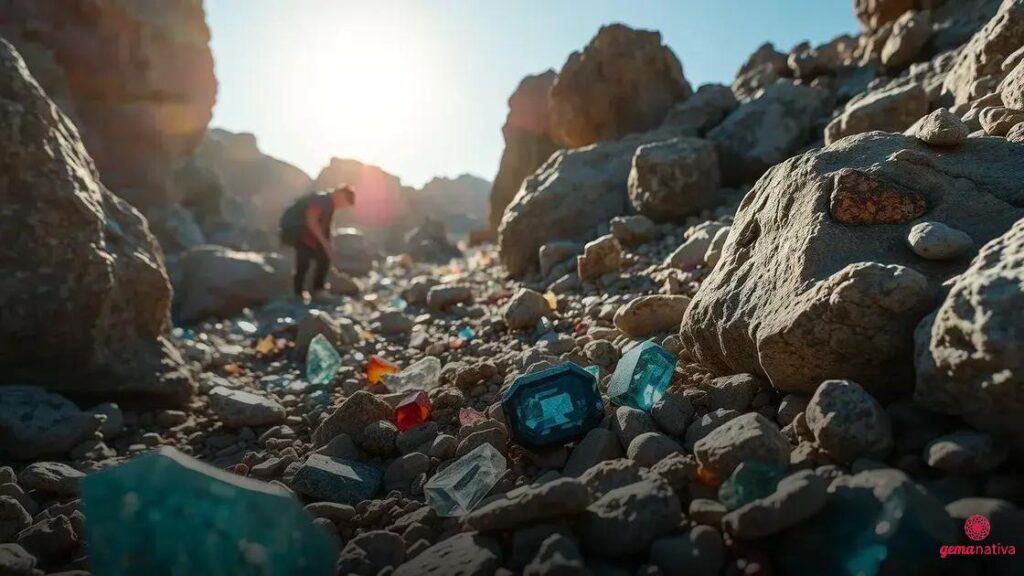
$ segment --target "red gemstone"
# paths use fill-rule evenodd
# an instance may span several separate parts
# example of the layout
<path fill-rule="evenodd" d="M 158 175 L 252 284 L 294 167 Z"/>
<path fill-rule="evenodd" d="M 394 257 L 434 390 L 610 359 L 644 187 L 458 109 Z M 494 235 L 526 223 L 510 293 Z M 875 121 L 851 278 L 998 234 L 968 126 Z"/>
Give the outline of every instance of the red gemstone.
<path fill-rule="evenodd" d="M 432 408 L 429 398 L 425 392 L 421 391 L 417 391 L 404 398 L 397 406 L 395 410 L 396 425 L 399 431 L 403 431 L 414 427 L 428 420 L 430 416 Z"/>

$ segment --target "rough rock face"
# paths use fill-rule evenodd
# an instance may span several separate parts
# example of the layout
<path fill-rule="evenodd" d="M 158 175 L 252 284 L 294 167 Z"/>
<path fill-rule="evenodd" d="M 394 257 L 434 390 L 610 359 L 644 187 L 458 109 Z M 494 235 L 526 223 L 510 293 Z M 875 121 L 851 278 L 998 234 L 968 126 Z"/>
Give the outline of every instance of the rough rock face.
<path fill-rule="evenodd" d="M 787 158 L 799 148 L 811 140 L 814 123 L 823 110 L 823 99 L 820 92 L 812 88 L 795 85 L 787 81 L 779 81 L 765 89 L 757 98 L 738 107 L 717 127 L 709 132 L 707 137 L 717 145 L 723 184 L 730 185 L 753 182 L 773 165 Z"/>
<path fill-rule="evenodd" d="M 210 120 L 217 89 L 202 0 L 162 2 L 67 0 L 1 0 L 0 5 L 0 32 L 24 54 L 29 68 L 43 87 L 80 130 L 83 142 L 106 185 L 145 214 L 151 221 L 162 220 L 163 210 L 177 201 L 171 181 L 173 170 L 200 142 Z"/>
<path fill-rule="evenodd" d="M 496 233 L 506 207 L 511 202 L 524 180 L 545 162 L 557 148 L 550 135 L 548 113 L 548 94 L 556 78 L 555 72 L 550 70 L 545 73 L 524 78 L 508 100 L 509 112 L 502 130 L 505 146 L 490 197 L 490 229 Z"/>
<path fill-rule="evenodd" d="M 895 132 L 902 132 L 928 113 L 929 103 L 928 97 L 922 86 L 915 82 L 895 82 L 863 94 L 848 103 L 844 111 L 829 123 L 825 130 L 825 143 L 830 144 L 846 136 L 876 130 Z"/>
<path fill-rule="evenodd" d="M 657 133 L 645 133 L 627 137 L 617 141 L 598 144 L 584 148 L 558 151 L 535 173 L 526 179 L 518 193 L 506 210 L 499 228 L 499 242 L 502 259 L 511 274 L 520 275 L 537 266 L 538 250 L 544 244 L 553 240 L 574 239 L 587 233 L 594 227 L 626 212 L 628 204 L 627 183 L 633 154 L 639 146 L 651 142 L 667 139 L 665 135 Z"/>
<path fill-rule="evenodd" d="M 233 133 L 219 129 L 209 130 L 193 155 L 193 162 L 199 166 L 215 171 L 220 177 L 228 194 L 243 200 L 250 206 L 257 224 L 268 230 L 276 231 L 279 218 L 285 207 L 304 192 L 311 188 L 312 179 L 300 169 L 285 162 L 264 154 L 259 148 L 255 136 L 248 133 Z"/>
<path fill-rule="evenodd" d="M 681 137 L 638 147 L 634 156 L 628 182 L 628 191 L 631 204 L 638 212 L 655 220 L 681 220 L 691 213 L 715 206 L 720 201 L 719 190 L 720 181 L 718 156 L 714 144 L 697 138 Z"/>
<path fill-rule="evenodd" d="M 854 0 L 854 11 L 863 28 L 867 31 L 874 31 L 886 24 L 894 21 L 908 10 L 914 9 L 920 4 L 920 0 Z"/>
<path fill-rule="evenodd" d="M 682 65 L 671 50 L 662 43 L 660 32 L 635 30 L 620 24 L 603 26 L 583 51 L 571 54 L 550 91 L 549 115 L 552 135 L 556 142 L 572 149 L 602 141 L 613 140 L 634 132 L 649 130 L 659 125 L 673 104 L 690 96 L 692 90 L 683 73 Z"/>
<path fill-rule="evenodd" d="M 737 98 L 745 101 L 750 99 L 760 90 L 772 84 L 781 77 L 790 75 L 786 55 L 776 50 L 773 44 L 765 43 L 758 48 L 738 70 L 732 89 Z"/>
<path fill-rule="evenodd" d="M 873 224 L 869 214 L 878 214 L 881 222 L 892 222 L 889 210 L 873 210 L 907 193 L 922 195 L 927 209 L 921 217 L 955 226 L 981 244 L 1002 233 L 1024 214 L 1024 193 L 1018 184 L 1024 173 L 1024 161 L 1015 146 L 1000 139 L 970 138 L 952 152 L 929 148 L 910 136 L 875 133 L 852 136 L 824 149 L 810 152 L 772 169 L 743 200 L 718 263 L 695 296 L 682 322 L 681 335 L 684 346 L 694 351 L 702 363 L 719 375 L 746 372 L 767 376 L 777 389 L 810 394 L 826 378 L 853 379 L 874 392 L 903 388 L 912 380 L 908 361 L 914 326 L 933 307 L 943 282 L 966 268 L 966 259 L 940 261 L 918 258 L 906 243 L 913 222 Z M 865 207 L 856 223 L 842 224 L 831 211 L 836 196 L 846 196 L 844 173 L 858 174 L 853 183 L 872 182 L 859 202 Z"/>
<path fill-rule="evenodd" d="M 995 16 L 971 38 L 970 42 L 961 50 L 952 69 L 946 78 L 944 85 L 945 90 L 953 94 L 956 103 L 963 103 L 985 95 L 990 90 L 979 90 L 990 84 L 996 84 L 1003 73 L 1002 64 L 1005 59 L 1024 44 L 1024 3 L 1019 0 L 1004 0 Z"/>
<path fill-rule="evenodd" d="M 96 169 L 72 122 L 49 100 L 13 47 L 0 39 L 0 124 L 6 128 L 0 132 L 0 218 L 5 223 L 0 229 L 0 297 L 4 310 L 0 323 L 0 363 L 11 376 L 29 372 L 50 388 L 84 394 L 147 393 L 181 400 L 191 392 L 188 378 L 168 372 L 174 367 L 167 353 L 171 291 L 158 247 L 141 214 L 101 185 Z"/>
<path fill-rule="evenodd" d="M 1007 233 L 985 245 L 966 271 L 957 278 L 945 300 L 936 312 L 922 321 L 915 336 L 917 372 L 916 399 L 933 410 L 962 416 L 977 427 L 1003 433 L 1021 448 L 1024 429 L 1020 416 L 1024 407 L 1024 339 L 1020 338 L 1021 314 L 1024 298 L 1024 221 L 1018 221 Z"/>

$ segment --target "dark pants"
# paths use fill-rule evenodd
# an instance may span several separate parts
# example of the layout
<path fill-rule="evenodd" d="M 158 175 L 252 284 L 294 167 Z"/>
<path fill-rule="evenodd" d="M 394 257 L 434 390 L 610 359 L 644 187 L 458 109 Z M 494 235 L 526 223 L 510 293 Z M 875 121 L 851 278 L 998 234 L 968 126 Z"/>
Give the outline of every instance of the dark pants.
<path fill-rule="evenodd" d="M 307 274 L 312 261 L 314 268 L 313 291 L 325 289 L 326 283 L 326 276 L 331 264 L 328 256 L 321 246 L 311 247 L 300 242 L 296 247 L 296 268 L 293 283 L 293 289 L 296 295 L 301 295 L 305 287 Z"/>

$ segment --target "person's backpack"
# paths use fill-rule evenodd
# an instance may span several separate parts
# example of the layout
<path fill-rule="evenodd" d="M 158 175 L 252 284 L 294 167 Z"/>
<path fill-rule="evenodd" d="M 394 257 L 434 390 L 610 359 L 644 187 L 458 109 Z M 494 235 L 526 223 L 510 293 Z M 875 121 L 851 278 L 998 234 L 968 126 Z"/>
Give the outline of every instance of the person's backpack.
<path fill-rule="evenodd" d="M 300 197 L 284 210 L 279 221 L 280 240 L 284 245 L 294 246 L 298 244 L 300 236 L 305 225 L 307 208 L 314 198 L 322 195 L 326 197 L 326 193 L 318 192 L 310 192 Z"/>

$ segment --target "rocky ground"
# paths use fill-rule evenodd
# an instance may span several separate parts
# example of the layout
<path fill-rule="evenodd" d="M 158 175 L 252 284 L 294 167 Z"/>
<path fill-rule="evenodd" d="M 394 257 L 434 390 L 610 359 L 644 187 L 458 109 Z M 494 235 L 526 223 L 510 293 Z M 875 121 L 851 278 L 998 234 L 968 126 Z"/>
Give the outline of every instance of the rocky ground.
<path fill-rule="evenodd" d="M 209 245 L 175 251 L 159 244 L 142 214 L 105 186 L 71 118 L 57 108 L 11 44 L 0 40 L 0 127 L 0 174 L 5 174 L 0 243 L 0 367 L 0 575 L 185 573 L 784 575 L 1020 574 L 1016 546 L 1024 542 L 1024 443 L 1024 187 L 1024 6 L 1018 1 L 855 2 L 864 33 L 782 53 L 765 44 L 742 66 L 733 85 L 690 88 L 678 60 L 655 33 L 608 25 L 557 74 L 530 76 L 511 99 L 505 152 L 491 201 L 496 217 L 474 247 L 453 248 L 436 222 L 420 227 L 397 255 L 379 256 L 359 233 L 346 229 L 334 238 L 345 270 L 331 275 L 331 291 L 306 301 L 288 296 L 288 258 Z M 596 373 L 603 410 L 579 436 L 540 449 L 524 447 L 501 403 L 517 379 L 567 362 Z M 655 342 L 676 362 L 669 389 L 647 409 L 616 405 L 608 400 L 609 381 L 625 354 Z M 482 501 L 443 498 L 477 489 Z M 459 469 L 466 481 L 444 484 Z"/>

